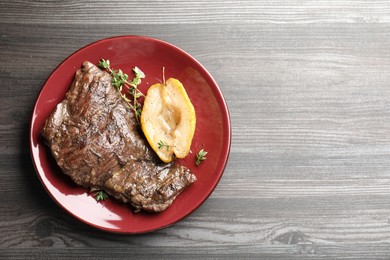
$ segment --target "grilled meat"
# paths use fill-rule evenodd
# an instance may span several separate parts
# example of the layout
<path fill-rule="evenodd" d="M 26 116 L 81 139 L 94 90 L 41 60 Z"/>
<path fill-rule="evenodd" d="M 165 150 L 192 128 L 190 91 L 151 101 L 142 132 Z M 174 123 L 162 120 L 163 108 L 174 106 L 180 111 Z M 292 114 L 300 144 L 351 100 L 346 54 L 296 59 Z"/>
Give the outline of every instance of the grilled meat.
<path fill-rule="evenodd" d="M 73 82 L 63 101 L 57 105 L 55 109 L 46 121 L 42 133 L 57 163 L 64 173 L 69 176 L 77 184 L 87 188 L 100 189 L 104 190 L 112 196 L 126 203 L 130 203 L 136 211 L 141 210 L 156 212 L 165 210 L 181 192 L 185 188 L 197 179 L 186 167 L 173 163 L 163 164 L 149 147 L 144 137 L 139 132 L 134 112 L 129 107 L 111 83 L 112 79 L 110 75 L 89 62 L 84 62 L 81 68 L 77 71 Z"/>

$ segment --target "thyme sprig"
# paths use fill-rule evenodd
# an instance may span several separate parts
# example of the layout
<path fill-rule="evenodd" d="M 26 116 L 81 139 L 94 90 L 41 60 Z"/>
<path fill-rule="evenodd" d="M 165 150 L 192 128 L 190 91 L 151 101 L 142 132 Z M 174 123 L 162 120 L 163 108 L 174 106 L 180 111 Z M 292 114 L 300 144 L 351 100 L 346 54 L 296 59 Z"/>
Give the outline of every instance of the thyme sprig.
<path fill-rule="evenodd" d="M 158 148 L 161 149 L 166 148 L 167 152 L 171 146 L 166 144 L 161 140 L 158 142 Z"/>
<path fill-rule="evenodd" d="M 144 94 L 138 89 L 138 85 L 141 83 L 141 79 L 145 78 L 145 74 L 137 67 L 133 67 L 133 72 L 135 76 L 130 82 L 129 80 L 129 76 L 120 69 L 116 70 L 111 67 L 109 60 L 101 59 L 98 64 L 99 67 L 107 70 L 111 74 L 112 78 L 112 82 L 113 86 L 115 86 L 122 97 L 128 104 L 135 114 L 138 123 L 142 111 L 142 107 L 138 100 L 139 97 L 144 97 Z M 127 93 L 133 97 L 131 101 L 126 94 L 122 94 L 123 87 L 127 88 Z"/>
<path fill-rule="evenodd" d="M 108 198 L 108 194 L 104 191 L 103 190 L 99 190 L 95 192 L 94 196 L 97 202 L 98 201 L 103 201 L 107 199 Z"/>
<path fill-rule="evenodd" d="M 201 149 L 196 155 L 196 159 L 195 163 L 197 166 L 200 165 L 201 162 L 207 159 L 206 156 L 208 152 L 203 149 Z"/>

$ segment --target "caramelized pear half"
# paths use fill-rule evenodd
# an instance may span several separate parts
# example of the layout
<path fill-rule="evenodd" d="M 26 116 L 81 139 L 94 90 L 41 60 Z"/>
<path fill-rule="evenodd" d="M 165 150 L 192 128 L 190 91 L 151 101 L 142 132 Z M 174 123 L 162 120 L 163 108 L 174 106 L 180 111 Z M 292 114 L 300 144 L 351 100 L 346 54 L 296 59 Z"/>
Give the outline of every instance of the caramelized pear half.
<path fill-rule="evenodd" d="M 184 158 L 189 154 L 191 145 L 195 130 L 196 120 L 196 116 L 194 107 L 189 98 L 182 84 L 178 79 L 170 78 L 164 83 L 157 83 L 151 86 L 148 90 L 145 99 L 141 115 L 141 127 L 143 132 L 151 147 L 163 162 L 170 162 L 175 158 Z"/>

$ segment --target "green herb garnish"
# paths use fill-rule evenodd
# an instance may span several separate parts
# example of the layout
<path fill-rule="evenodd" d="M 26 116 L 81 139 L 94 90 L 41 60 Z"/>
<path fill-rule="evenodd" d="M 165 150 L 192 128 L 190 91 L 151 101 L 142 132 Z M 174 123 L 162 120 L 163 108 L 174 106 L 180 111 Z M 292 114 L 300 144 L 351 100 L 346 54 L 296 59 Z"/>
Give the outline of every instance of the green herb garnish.
<path fill-rule="evenodd" d="M 94 196 L 96 200 L 97 201 L 106 200 L 108 198 L 108 194 L 102 190 L 99 190 L 95 192 Z"/>
<path fill-rule="evenodd" d="M 130 82 L 128 81 L 129 77 L 126 73 L 123 73 L 122 69 L 116 70 L 111 68 L 109 60 L 101 59 L 98 64 L 98 66 L 107 70 L 111 74 L 112 78 L 112 82 L 113 86 L 115 86 L 122 97 L 134 111 L 138 123 L 142 111 L 142 107 L 140 103 L 139 103 L 137 99 L 145 95 L 140 91 L 139 92 L 138 86 L 141 82 L 141 79 L 145 78 L 145 74 L 137 67 L 133 67 L 133 72 L 135 76 Z M 122 92 L 123 87 L 127 87 L 127 94 L 131 95 L 134 98 L 131 100 L 124 94 Z"/>
<path fill-rule="evenodd" d="M 167 151 L 168 151 L 168 150 L 170 146 L 170 145 L 165 144 L 161 139 L 158 143 L 158 147 L 159 149 L 163 149 L 165 147 Z"/>
<path fill-rule="evenodd" d="M 200 165 L 201 162 L 207 159 L 206 156 L 208 152 L 203 149 L 201 149 L 196 155 L 196 159 L 195 163 L 197 166 Z"/>

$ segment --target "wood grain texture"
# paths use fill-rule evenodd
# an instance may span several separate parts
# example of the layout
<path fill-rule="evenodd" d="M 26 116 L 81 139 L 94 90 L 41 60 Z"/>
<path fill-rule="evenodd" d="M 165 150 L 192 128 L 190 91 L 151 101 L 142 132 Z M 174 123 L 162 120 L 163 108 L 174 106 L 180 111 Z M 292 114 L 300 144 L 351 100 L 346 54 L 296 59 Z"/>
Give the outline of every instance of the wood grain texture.
<path fill-rule="evenodd" d="M 265 259 L 390 259 L 390 253 L 390 87 L 390 1 L 240 1 L 147 1 L 127 2 L 118 0 L 90 2 L 68 1 L 1 1 L 0 6 L 0 147 L 0 232 L 0 258 L 68 259 L 73 258 L 116 258 L 133 257 L 170 259 L 174 257 L 186 259 L 201 258 L 226 259 L 248 258 Z M 222 179 L 211 197 L 196 211 L 187 218 L 168 228 L 149 234 L 130 236 L 108 234 L 88 227 L 67 214 L 52 201 L 39 182 L 30 159 L 28 143 L 31 112 L 39 91 L 52 70 L 67 56 L 85 45 L 102 38 L 124 34 L 146 35 L 170 42 L 187 51 L 202 63 L 217 81 L 229 106 L 233 136 L 230 158 Z"/>
<path fill-rule="evenodd" d="M 212 1 L 206 0 L 190 1 L 180 0 L 126 1 L 117 0 L 111 1 L 70 1 L 22 0 L 2 5 L 2 19 L 7 23 L 34 23 L 45 24 L 50 20 L 50 24 L 98 24 L 102 23 L 109 24 L 180 24 L 233 22 L 244 23 L 283 23 L 287 24 L 328 23 L 381 22 L 385 23 L 390 22 L 390 9 L 386 0 L 373 1 L 333 0 L 321 0 L 317 1 L 305 0 L 274 0 L 268 1 L 244 0 L 239 2 L 231 0 L 222 0 Z"/>

